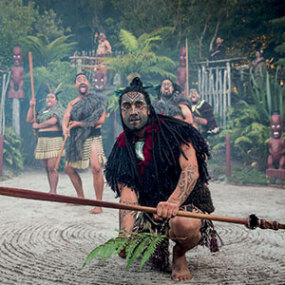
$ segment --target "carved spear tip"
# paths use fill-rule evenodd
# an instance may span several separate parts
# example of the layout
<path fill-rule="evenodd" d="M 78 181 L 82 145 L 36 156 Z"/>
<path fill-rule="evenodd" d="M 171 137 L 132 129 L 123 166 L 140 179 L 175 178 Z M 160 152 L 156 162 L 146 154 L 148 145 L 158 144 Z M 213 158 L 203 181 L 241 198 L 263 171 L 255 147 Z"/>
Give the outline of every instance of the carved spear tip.
<path fill-rule="evenodd" d="M 264 219 L 260 219 L 256 216 L 257 215 L 251 214 L 248 219 L 248 223 L 246 226 L 250 229 L 254 229 L 258 227 L 262 229 L 271 229 L 276 231 L 280 229 L 285 229 L 285 224 L 282 224 L 276 221 L 268 221 Z"/>

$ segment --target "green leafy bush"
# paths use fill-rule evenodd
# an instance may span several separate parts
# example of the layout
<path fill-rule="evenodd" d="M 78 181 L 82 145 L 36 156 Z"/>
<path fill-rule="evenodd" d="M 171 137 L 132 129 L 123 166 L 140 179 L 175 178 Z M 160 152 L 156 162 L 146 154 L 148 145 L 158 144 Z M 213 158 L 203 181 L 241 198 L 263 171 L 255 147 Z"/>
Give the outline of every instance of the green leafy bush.
<path fill-rule="evenodd" d="M 11 127 L 7 127 L 5 131 L 4 139 L 3 154 L 3 162 L 4 166 L 12 170 L 17 171 L 23 170 L 23 156 L 21 150 L 21 139 Z"/>

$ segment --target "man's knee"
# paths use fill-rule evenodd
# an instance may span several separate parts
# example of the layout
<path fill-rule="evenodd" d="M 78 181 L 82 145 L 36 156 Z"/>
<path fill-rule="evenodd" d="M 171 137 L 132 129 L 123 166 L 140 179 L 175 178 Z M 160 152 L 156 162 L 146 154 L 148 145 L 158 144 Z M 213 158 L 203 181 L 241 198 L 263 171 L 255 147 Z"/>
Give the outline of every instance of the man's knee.
<path fill-rule="evenodd" d="M 75 169 L 72 167 L 68 165 L 65 165 L 64 169 L 67 174 L 70 175 L 74 174 L 75 173 Z"/>
<path fill-rule="evenodd" d="M 176 217 L 172 219 L 170 223 L 170 229 L 172 233 L 175 236 L 179 237 L 183 236 L 192 237 L 199 237 L 200 235 L 201 221 L 202 220 L 198 219 L 184 218 L 180 217 Z"/>

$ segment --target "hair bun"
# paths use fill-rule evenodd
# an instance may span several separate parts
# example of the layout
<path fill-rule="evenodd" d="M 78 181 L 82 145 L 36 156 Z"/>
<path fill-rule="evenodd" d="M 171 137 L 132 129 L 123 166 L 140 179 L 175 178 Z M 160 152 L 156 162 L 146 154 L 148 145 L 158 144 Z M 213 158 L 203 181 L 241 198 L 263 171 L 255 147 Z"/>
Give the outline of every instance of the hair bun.
<path fill-rule="evenodd" d="M 135 77 L 135 79 L 134 77 L 130 84 L 131 87 L 135 86 L 140 87 L 144 86 L 143 85 L 143 84 L 139 77 Z"/>

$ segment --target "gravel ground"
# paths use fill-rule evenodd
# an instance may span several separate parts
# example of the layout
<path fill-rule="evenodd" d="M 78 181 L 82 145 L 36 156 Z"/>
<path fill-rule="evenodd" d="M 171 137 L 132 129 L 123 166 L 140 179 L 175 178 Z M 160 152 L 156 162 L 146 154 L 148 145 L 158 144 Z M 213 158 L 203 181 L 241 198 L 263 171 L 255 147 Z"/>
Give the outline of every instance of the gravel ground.
<path fill-rule="evenodd" d="M 104 262 L 93 261 L 82 270 L 81 267 L 85 258 L 92 249 L 100 244 L 117 235 L 116 230 L 118 226 L 118 210 L 104 209 L 102 214 L 98 215 L 88 214 L 91 207 L 81 206 L 68 206 L 61 203 L 45 202 L 0 196 L 0 284 L 45 284 L 49 285 L 66 284 L 174 284 L 170 277 L 170 272 L 162 272 L 152 271 L 148 263 L 141 271 L 135 263 L 127 272 L 124 261 L 116 256 Z M 277 231 L 256 229 L 250 230 L 243 226 L 239 225 L 216 222 L 216 229 L 224 241 L 224 245 L 218 253 L 212 253 L 206 248 L 199 246 L 187 253 L 187 260 L 192 276 L 192 280 L 186 284 L 285 284 L 285 231 Z M 211 183 L 210 187 L 216 209 L 215 214 L 239 217 L 246 217 L 254 212 L 258 217 L 285 223 L 285 189 L 266 187 L 245 187 L 223 184 Z M 49 191 L 44 171 L 31 171 L 0 183 L 4 186 L 25 188 L 45 192 Z M 75 196 L 75 192 L 67 176 L 61 172 L 58 188 L 58 194 Z M 88 171 L 81 174 L 87 198 L 94 198 L 91 173 Z M 113 192 L 106 186 L 104 190 L 104 201 L 116 201 Z"/>

